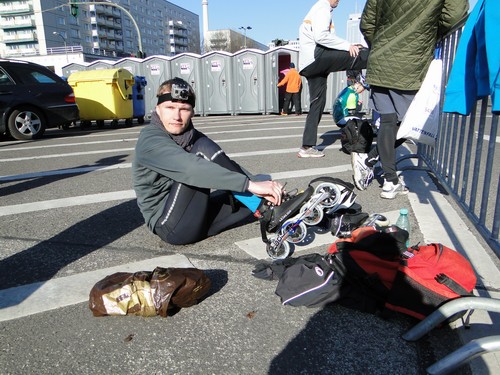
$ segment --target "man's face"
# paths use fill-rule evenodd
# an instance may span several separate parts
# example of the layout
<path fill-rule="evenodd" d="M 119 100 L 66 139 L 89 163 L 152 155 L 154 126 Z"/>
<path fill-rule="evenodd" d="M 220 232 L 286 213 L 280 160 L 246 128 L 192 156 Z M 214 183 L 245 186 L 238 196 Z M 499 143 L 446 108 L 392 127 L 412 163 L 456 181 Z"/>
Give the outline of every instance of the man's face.
<path fill-rule="evenodd" d="M 175 135 L 179 135 L 185 132 L 188 127 L 190 123 L 190 119 L 194 116 L 194 111 L 191 105 L 187 103 L 179 102 L 166 101 L 161 103 L 156 106 L 156 112 L 158 115 L 168 133 Z"/>
<path fill-rule="evenodd" d="M 330 2 L 330 4 L 332 8 L 336 8 L 338 5 L 340 0 L 329 0 Z"/>

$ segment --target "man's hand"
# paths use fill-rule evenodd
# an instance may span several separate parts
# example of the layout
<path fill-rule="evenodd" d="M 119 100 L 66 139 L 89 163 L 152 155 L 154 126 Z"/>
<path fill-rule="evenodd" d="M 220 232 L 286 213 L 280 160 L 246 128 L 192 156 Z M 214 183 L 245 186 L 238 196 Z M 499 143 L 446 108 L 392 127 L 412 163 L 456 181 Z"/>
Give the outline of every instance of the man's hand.
<path fill-rule="evenodd" d="M 349 52 L 351 57 L 355 57 L 358 56 L 359 52 L 359 45 L 355 44 L 354 44 L 349 47 Z"/>
<path fill-rule="evenodd" d="M 282 184 L 276 181 L 249 181 L 248 191 L 260 197 L 264 198 L 272 203 L 280 206 L 284 189 Z"/>

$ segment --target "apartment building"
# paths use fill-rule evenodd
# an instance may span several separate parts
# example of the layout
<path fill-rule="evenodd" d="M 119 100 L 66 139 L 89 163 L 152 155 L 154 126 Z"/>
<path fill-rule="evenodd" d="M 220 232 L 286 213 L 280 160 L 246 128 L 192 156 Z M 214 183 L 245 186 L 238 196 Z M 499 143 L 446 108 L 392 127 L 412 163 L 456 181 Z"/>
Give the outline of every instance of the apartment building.
<path fill-rule="evenodd" d="M 71 0 L 0 0 L 0 58 L 22 58 L 30 56 L 79 52 L 91 56 L 122 57 L 137 56 L 140 49 L 147 55 L 163 55 L 170 56 L 185 52 L 201 53 L 199 16 L 165 0 L 95 0 L 100 3 L 107 2 L 111 4 L 93 4 L 95 1 L 76 0 L 79 4 L 71 9 L 69 4 Z"/>

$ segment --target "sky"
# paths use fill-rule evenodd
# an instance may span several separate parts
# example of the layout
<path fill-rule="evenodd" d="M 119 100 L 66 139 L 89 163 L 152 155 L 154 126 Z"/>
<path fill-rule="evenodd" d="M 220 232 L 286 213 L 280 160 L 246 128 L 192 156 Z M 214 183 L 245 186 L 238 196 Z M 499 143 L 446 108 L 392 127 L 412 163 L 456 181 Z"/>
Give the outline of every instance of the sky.
<path fill-rule="evenodd" d="M 253 29 L 246 31 L 246 36 L 263 44 L 267 44 L 274 39 L 293 40 L 298 39 L 298 29 L 303 19 L 311 7 L 317 0 L 252 0 L 248 1 L 238 0 L 208 0 L 209 30 L 230 29 L 241 32 L 238 28 L 249 26 Z M 340 0 L 338 7 L 334 9 L 332 17 L 337 35 L 346 38 L 346 27 L 349 14 L 356 13 L 361 13 L 367 0 Z M 203 31 L 203 21 L 202 0 L 168 0 L 172 3 L 199 15 L 200 31 Z M 470 0 L 471 10 L 478 0 Z"/>
<path fill-rule="evenodd" d="M 246 31 L 246 36 L 263 44 L 267 44 L 273 39 L 294 40 L 298 38 L 298 29 L 303 19 L 316 0 L 252 0 L 248 1 L 238 0 L 208 0 L 209 30 L 230 29 L 241 32 L 238 28 L 249 26 L 253 29 Z M 338 36 L 345 38 L 348 15 L 357 11 L 360 14 L 367 0 L 341 0 L 338 7 L 333 12 L 333 19 Z M 200 31 L 203 31 L 203 21 L 202 0 L 168 0 L 172 3 L 199 15 L 200 25 Z"/>

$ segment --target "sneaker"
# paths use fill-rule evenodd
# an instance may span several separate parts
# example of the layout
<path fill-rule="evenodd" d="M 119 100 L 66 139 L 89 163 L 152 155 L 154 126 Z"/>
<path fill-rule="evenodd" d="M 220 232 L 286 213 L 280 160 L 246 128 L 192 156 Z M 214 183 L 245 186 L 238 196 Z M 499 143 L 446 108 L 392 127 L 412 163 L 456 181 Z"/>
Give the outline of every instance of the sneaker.
<path fill-rule="evenodd" d="M 400 177 L 397 184 L 395 184 L 386 180 L 384 180 L 383 188 L 381 194 L 379 195 L 383 198 L 388 199 L 394 199 L 396 196 L 401 195 L 407 195 L 409 191 L 405 185 L 403 180 Z"/>
<path fill-rule="evenodd" d="M 372 181 L 374 177 L 373 168 L 368 167 L 365 162 L 368 158 L 368 153 L 361 153 L 351 152 L 351 160 L 353 171 L 353 178 L 355 186 L 360 190 L 365 190 L 369 185 Z"/>
<path fill-rule="evenodd" d="M 282 111 L 280 115 L 283 116 L 288 116 L 288 113 L 283 112 Z"/>
<path fill-rule="evenodd" d="M 298 157 L 303 158 L 315 158 L 324 157 L 325 155 L 324 153 L 313 147 L 308 147 L 310 148 L 304 149 L 302 146 L 299 151 L 297 155 Z"/>
<path fill-rule="evenodd" d="M 284 194 L 282 202 L 278 207 L 272 204 L 264 199 L 254 215 L 261 221 L 261 225 L 265 227 L 266 231 L 270 233 L 275 233 L 282 225 L 286 220 L 298 213 L 303 204 L 310 198 L 314 190 L 312 186 L 309 186 L 305 191 L 294 194 Z"/>

